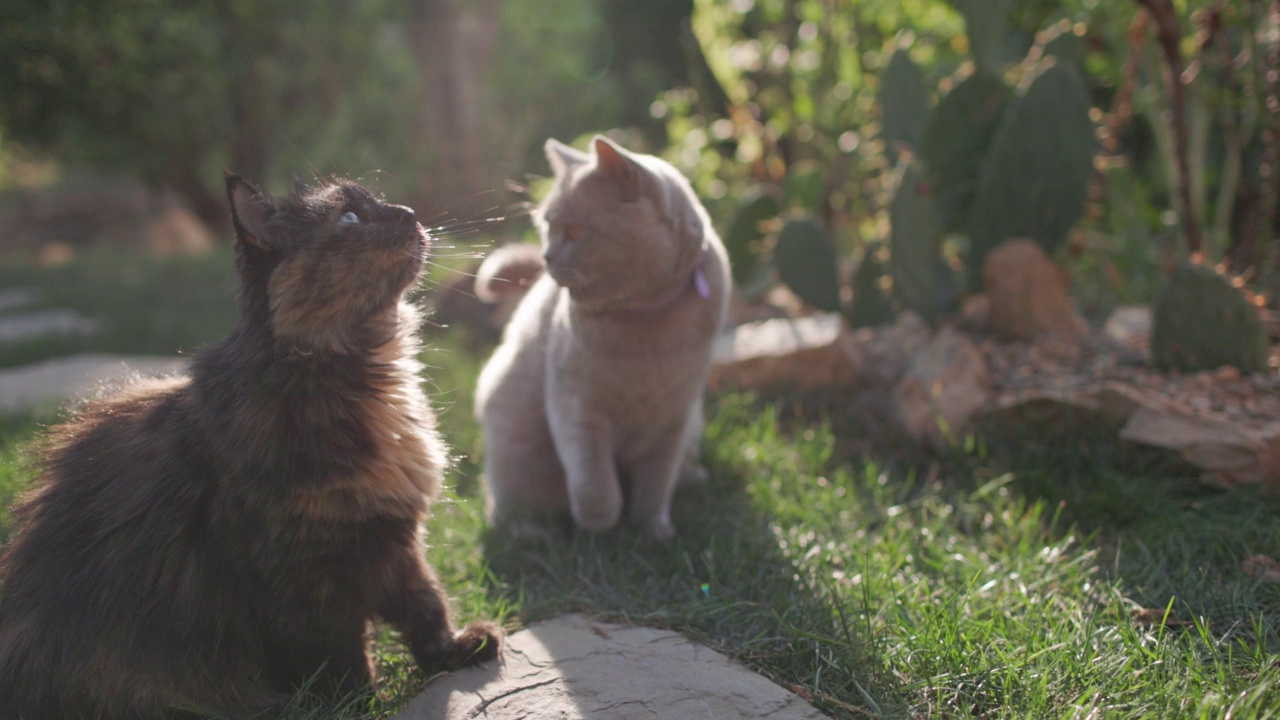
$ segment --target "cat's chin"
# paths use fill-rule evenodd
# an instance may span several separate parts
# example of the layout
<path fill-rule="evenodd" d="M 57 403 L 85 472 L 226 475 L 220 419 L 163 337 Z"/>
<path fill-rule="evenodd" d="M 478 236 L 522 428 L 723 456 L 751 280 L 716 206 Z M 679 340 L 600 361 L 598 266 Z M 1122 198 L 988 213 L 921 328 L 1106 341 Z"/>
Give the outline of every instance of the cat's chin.
<path fill-rule="evenodd" d="M 570 270 L 558 269 L 553 266 L 548 266 L 546 272 L 553 279 L 557 285 L 570 291 L 581 291 L 586 284 L 582 281 L 581 275 Z"/>

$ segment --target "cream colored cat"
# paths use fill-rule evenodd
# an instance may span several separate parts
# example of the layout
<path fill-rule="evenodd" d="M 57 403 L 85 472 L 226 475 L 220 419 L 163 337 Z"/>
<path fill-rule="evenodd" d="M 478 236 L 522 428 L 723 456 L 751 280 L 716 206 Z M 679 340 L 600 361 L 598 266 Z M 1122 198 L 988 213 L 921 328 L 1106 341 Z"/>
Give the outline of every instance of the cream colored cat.
<path fill-rule="evenodd" d="M 597 135 L 589 155 L 550 139 L 545 147 L 556 181 L 534 216 L 542 238 L 547 271 L 533 284 L 506 328 L 503 341 L 480 374 L 475 410 L 483 425 L 486 453 L 484 470 L 489 516 L 493 522 L 568 507 L 578 527 L 599 532 L 615 527 L 623 513 L 657 539 L 673 537 L 670 503 L 685 458 L 695 456 L 702 429 L 701 399 L 710 362 L 712 342 L 724 319 L 730 282 L 726 252 L 687 182 L 674 167 L 655 157 L 630 152 Z"/>

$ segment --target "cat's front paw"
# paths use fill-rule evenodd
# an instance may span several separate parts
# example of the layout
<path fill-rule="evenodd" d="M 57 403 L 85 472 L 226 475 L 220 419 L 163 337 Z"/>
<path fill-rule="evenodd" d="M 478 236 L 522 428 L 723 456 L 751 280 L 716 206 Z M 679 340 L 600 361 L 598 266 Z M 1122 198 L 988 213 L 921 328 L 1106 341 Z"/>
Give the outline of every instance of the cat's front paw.
<path fill-rule="evenodd" d="M 500 656 L 506 634 L 498 624 L 490 622 L 478 622 L 469 625 L 454 637 L 451 653 L 451 664 L 454 669 L 487 661 Z"/>
<path fill-rule="evenodd" d="M 683 463 L 678 479 L 678 483 L 683 486 L 690 487 L 695 487 L 704 485 L 710 482 L 711 475 L 709 469 L 701 463 L 691 459 Z"/>
<path fill-rule="evenodd" d="M 663 513 L 649 518 L 645 523 L 644 527 L 646 535 L 652 539 L 663 542 L 668 541 L 674 538 L 676 533 L 674 526 L 670 518 L 667 514 Z"/>
<path fill-rule="evenodd" d="M 605 532 L 615 527 L 621 516 L 623 504 L 620 489 L 610 493 L 577 493 L 571 499 L 571 510 L 575 523 L 579 528 L 593 532 Z"/>

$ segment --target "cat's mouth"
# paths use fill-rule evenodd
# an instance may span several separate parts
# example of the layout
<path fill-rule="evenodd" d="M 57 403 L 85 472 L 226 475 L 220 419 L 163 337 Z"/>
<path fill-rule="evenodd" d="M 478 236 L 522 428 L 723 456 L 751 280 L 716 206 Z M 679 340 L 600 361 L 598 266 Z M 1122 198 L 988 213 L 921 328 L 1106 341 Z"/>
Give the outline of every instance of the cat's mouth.
<path fill-rule="evenodd" d="M 576 289 L 580 289 L 586 284 L 584 279 L 581 274 L 573 269 L 552 263 L 547 266 L 546 271 L 559 286 L 572 290 Z"/>
<path fill-rule="evenodd" d="M 400 247 L 412 255 L 421 258 L 429 247 L 429 235 L 423 226 L 419 223 L 415 223 L 411 228 L 407 228 L 401 233 L 397 233 L 393 241 L 395 245 Z"/>

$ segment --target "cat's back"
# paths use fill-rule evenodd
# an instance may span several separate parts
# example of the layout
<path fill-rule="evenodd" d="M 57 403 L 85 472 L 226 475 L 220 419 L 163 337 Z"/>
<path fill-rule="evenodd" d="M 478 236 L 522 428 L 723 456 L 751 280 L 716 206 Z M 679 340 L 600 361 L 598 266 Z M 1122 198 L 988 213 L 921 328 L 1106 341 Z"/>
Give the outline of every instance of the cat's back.
<path fill-rule="evenodd" d="M 139 383 L 124 389 L 111 399 L 86 405 L 70 420 L 54 428 L 43 451 L 35 488 L 17 508 L 22 529 L 7 556 L 19 556 L 46 533 L 74 530 L 80 542 L 90 546 L 113 538 L 112 528 L 124 530 L 134 526 L 127 520 L 165 508 L 149 507 L 162 498 L 154 495 L 165 487 L 182 488 L 197 479 L 176 477 L 200 467 L 189 455 L 193 452 L 190 383 L 188 378 L 176 377 Z M 86 527 L 102 526 L 100 533 L 84 531 Z M 49 515 L 57 522 L 42 522 Z"/>
<path fill-rule="evenodd" d="M 196 610 L 218 600 L 208 597 L 211 588 L 192 572 L 191 554 L 206 544 L 199 516 L 215 480 L 194 431 L 189 379 L 175 378 L 132 386 L 110 401 L 92 404 L 52 432 L 33 490 L 14 509 L 19 530 L 0 562 L 5 594 L 0 606 L 0 691 L 38 708 L 50 701 L 40 688 L 50 684 L 58 689 L 60 702 L 72 702 L 101 681 L 95 668 L 138 667 L 159 677 L 167 671 L 164 660 L 192 650 L 194 638 L 209 631 L 210 616 Z"/>
<path fill-rule="evenodd" d="M 476 397 L 476 415 L 483 419 L 495 401 L 509 406 L 536 408 L 540 412 L 546 368 L 546 347 L 553 316 L 563 297 L 561 289 L 550 276 L 544 274 L 536 280 L 521 301 L 504 331 L 502 341 L 482 370 L 477 386 Z"/>

